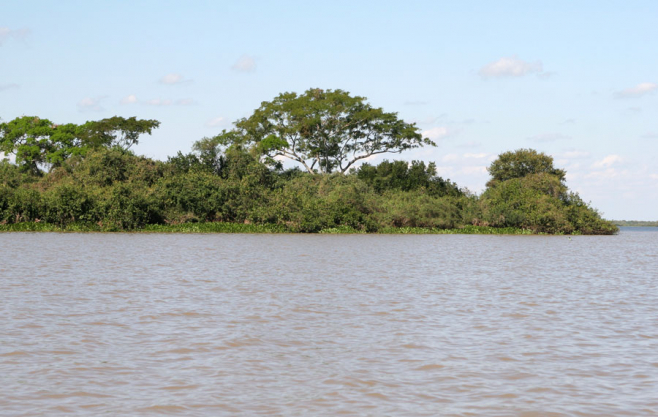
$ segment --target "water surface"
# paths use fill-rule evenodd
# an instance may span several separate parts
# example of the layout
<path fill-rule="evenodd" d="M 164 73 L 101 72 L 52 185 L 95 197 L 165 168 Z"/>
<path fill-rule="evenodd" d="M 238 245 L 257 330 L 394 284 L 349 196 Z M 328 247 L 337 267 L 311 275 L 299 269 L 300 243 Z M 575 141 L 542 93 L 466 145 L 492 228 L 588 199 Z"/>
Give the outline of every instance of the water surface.
<path fill-rule="evenodd" d="M 637 233 L 623 229 L 620 235 L 603 237 L 435 235 L 228 235 L 0 233 L 0 416 L 100 415 L 173 415 L 192 416 L 250 415 L 476 416 L 658 416 L 658 233 Z"/>

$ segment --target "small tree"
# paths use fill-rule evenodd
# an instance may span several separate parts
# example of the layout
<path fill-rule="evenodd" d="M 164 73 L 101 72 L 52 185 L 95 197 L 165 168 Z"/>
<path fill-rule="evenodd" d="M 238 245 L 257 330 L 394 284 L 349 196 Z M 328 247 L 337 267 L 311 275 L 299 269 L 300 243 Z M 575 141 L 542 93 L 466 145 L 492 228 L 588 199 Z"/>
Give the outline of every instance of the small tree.
<path fill-rule="evenodd" d="M 365 97 L 353 97 L 343 90 L 332 90 L 310 89 L 303 94 L 283 93 L 270 102 L 263 102 L 253 115 L 235 122 L 236 130 L 220 134 L 216 139 L 216 143 L 228 146 L 244 146 L 255 150 L 272 164 L 278 156 L 301 163 L 307 171 L 327 173 L 335 171 L 344 173 L 357 161 L 382 153 L 397 153 L 426 145 L 437 146 L 429 138 L 423 138 L 415 124 L 406 123 L 398 118 L 396 113 L 388 113 L 365 102 Z"/>
<path fill-rule="evenodd" d="M 564 181 L 566 173 L 564 170 L 553 168 L 553 157 L 532 149 L 521 149 L 514 151 L 510 151 L 500 154 L 498 158 L 487 168 L 492 178 L 487 184 L 487 187 L 492 187 L 501 182 L 516 178 L 521 178 L 531 174 L 537 174 L 544 173 L 556 176 L 560 181 Z"/>

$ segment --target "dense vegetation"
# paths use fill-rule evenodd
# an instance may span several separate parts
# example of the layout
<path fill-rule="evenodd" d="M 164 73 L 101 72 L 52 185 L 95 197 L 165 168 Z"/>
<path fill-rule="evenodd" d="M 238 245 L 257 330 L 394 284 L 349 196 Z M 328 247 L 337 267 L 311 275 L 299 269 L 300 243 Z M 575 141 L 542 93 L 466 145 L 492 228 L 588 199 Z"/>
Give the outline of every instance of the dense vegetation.
<path fill-rule="evenodd" d="M 4 152 L 16 154 L 15 163 L 0 161 L 0 230 L 98 230 L 304 232 L 390 232 L 405 233 L 436 232 L 613 234 L 618 230 L 564 185 L 564 171 L 552 167 L 552 157 L 530 150 L 503 153 L 490 167 L 491 178 L 483 195 L 477 196 L 438 176 L 434 163 L 395 161 L 385 161 L 375 166 L 368 164 L 343 172 L 347 163 L 337 145 L 371 153 L 392 152 L 429 143 L 414 135 L 415 125 L 400 124 L 394 115 L 364 106 L 361 98 L 350 104 L 359 107 L 345 112 L 329 111 L 316 91 L 315 100 L 301 110 L 293 106 L 297 116 L 289 118 L 285 128 L 296 137 L 295 153 L 306 152 L 306 168 L 316 165 L 316 169 L 285 169 L 273 157 L 283 150 L 292 148 L 288 138 L 269 132 L 256 141 L 254 124 L 198 141 L 190 154 L 179 153 L 163 162 L 135 155 L 128 149 L 142 135 L 157 127 L 158 121 L 114 118 L 81 125 L 58 125 L 31 116 L 0 124 L 0 143 Z M 345 133 L 345 143 L 323 141 L 331 136 L 314 125 L 320 123 L 334 131 L 342 124 L 353 126 L 351 112 L 357 112 L 361 133 L 373 129 L 380 133 L 355 140 Z M 309 122 L 314 104 L 319 106 L 321 115 Z M 332 96 L 332 100 L 347 99 L 341 91 Z M 390 143 L 383 146 L 383 134 Z"/>

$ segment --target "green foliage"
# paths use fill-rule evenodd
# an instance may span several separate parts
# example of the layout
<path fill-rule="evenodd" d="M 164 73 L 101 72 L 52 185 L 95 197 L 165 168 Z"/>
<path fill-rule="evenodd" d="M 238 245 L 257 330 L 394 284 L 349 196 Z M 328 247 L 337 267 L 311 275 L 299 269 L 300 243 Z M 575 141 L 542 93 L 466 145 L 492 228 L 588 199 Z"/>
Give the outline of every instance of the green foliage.
<path fill-rule="evenodd" d="M 223 133 L 213 140 L 224 146 L 249 147 L 265 157 L 267 163 L 276 163 L 275 157 L 287 158 L 302 164 L 308 172 L 345 172 L 356 162 L 372 155 L 384 153 L 396 153 L 426 145 L 436 146 L 430 139 L 423 138 L 415 124 L 408 124 L 398 118 L 396 113 L 388 113 L 365 102 L 365 97 L 353 96 L 342 90 L 310 89 L 303 94 L 283 93 L 268 102 L 263 102 L 253 115 L 236 122 L 236 130 Z"/>
<path fill-rule="evenodd" d="M 44 204 L 41 194 L 36 190 L 30 187 L 25 187 L 13 188 L 2 185 L 0 188 L 0 223 L 15 223 L 39 220 L 44 210 Z"/>
<path fill-rule="evenodd" d="M 91 151 L 83 158 L 72 158 L 62 167 L 68 172 L 82 185 L 104 187 L 127 181 L 143 183 L 147 186 L 153 185 L 165 172 L 165 164 L 143 157 L 137 156 L 130 152 L 117 148 Z"/>
<path fill-rule="evenodd" d="M 448 197 L 435 197 L 419 192 L 398 192 L 388 192 L 381 198 L 381 209 L 375 216 L 380 224 L 385 226 L 400 227 L 445 228 L 453 228 L 462 225 L 461 216 L 457 203 L 458 198 Z"/>
<path fill-rule="evenodd" d="M 549 156 L 532 149 L 519 149 L 519 150 L 502 153 L 487 169 L 492 177 L 487 186 L 492 187 L 501 182 L 516 178 L 521 178 L 531 174 L 538 174 L 543 173 L 552 175 L 563 181 L 566 173 L 564 170 L 553 168 L 553 158 Z"/>
<path fill-rule="evenodd" d="M 88 122 L 81 126 L 70 124 L 57 125 L 47 119 L 31 116 L 23 116 L 6 123 L 0 123 L 0 152 L 16 155 L 16 162 L 22 171 L 37 175 L 41 175 L 41 168 L 51 168 L 61 166 L 70 156 L 85 155 L 90 149 L 107 148 L 118 148 L 126 150 L 138 142 L 139 136 L 145 133 L 151 134 L 152 130 L 160 125 L 157 120 L 138 120 L 134 117 L 126 119 L 118 116 L 98 121 Z"/>
<path fill-rule="evenodd" d="M 497 227 L 514 227 L 532 230 L 539 233 L 552 233 L 613 234 L 618 231 L 617 227 L 601 218 L 600 214 L 583 202 L 577 194 L 569 192 L 564 182 L 565 171 L 553 168 L 551 157 L 533 150 L 522 149 L 515 152 L 504 153 L 492 163 L 489 170 L 493 177 L 481 199 L 482 214 L 476 222 Z"/>
<path fill-rule="evenodd" d="M 140 136 L 144 134 L 151 134 L 153 130 L 159 127 L 160 122 L 156 120 L 139 120 L 134 117 L 126 118 L 115 116 L 113 117 L 104 119 L 97 121 L 90 121 L 80 126 L 77 130 L 77 134 L 82 142 L 86 145 L 92 148 L 118 148 L 123 150 L 127 150 L 134 145 L 138 143 Z"/>
<path fill-rule="evenodd" d="M 99 215 L 101 227 L 111 230 L 129 230 L 141 228 L 148 224 L 159 223 L 162 221 L 158 203 L 154 201 L 146 189 L 129 184 L 120 183 L 108 188 L 99 196 L 97 211 Z"/>
<path fill-rule="evenodd" d="M 412 161 L 410 165 L 407 161 L 395 161 L 391 162 L 385 160 L 376 166 L 365 163 L 356 170 L 356 176 L 369 185 L 374 188 L 375 192 L 381 193 L 391 190 L 412 191 L 421 189 L 429 195 L 436 197 L 445 196 L 461 196 L 463 193 L 456 184 L 442 178 L 436 175 L 436 166 L 433 162 L 426 165 L 421 161 Z"/>
<path fill-rule="evenodd" d="M 190 154 L 179 153 L 165 163 L 138 156 L 127 150 L 139 137 L 157 127 L 158 121 L 116 117 L 82 125 L 55 125 L 45 119 L 22 117 L 0 125 L 0 151 L 15 154 L 16 163 L 0 160 L 0 231 L 69 231 L 238 232 L 253 233 L 286 232 L 323 233 L 539 233 L 614 234 L 618 229 L 564 185 L 565 171 L 553 167 L 553 158 L 529 149 L 503 153 L 489 168 L 493 177 L 483 195 L 479 197 L 436 175 L 436 165 L 422 162 L 385 161 L 376 166 L 365 164 L 345 175 L 328 171 L 345 171 L 354 161 L 375 153 L 399 151 L 431 143 L 417 134 L 415 126 L 399 121 L 394 113 L 386 113 L 340 90 L 310 90 L 300 96 L 288 92 L 261 106 L 251 118 L 237 122 L 238 129 L 196 142 Z M 284 169 L 270 158 L 293 150 L 308 169 Z M 40 170 L 49 166 L 47 174 Z"/>
<path fill-rule="evenodd" d="M 78 222 L 93 221 L 96 217 L 94 211 L 95 204 L 94 199 L 85 188 L 78 187 L 69 183 L 63 183 L 55 186 L 42 194 L 44 202 L 43 218 L 41 220 L 55 224 L 65 224 Z"/>

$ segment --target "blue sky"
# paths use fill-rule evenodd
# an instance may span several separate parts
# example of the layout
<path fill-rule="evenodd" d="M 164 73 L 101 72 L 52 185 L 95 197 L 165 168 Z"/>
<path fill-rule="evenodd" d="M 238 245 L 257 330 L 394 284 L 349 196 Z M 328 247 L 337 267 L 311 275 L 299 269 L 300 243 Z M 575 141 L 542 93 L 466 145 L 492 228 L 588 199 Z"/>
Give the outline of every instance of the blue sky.
<path fill-rule="evenodd" d="M 118 115 L 157 119 L 163 124 L 151 137 L 144 137 L 135 152 L 163 160 L 179 151 L 188 152 L 194 141 L 231 127 L 232 121 L 249 115 L 260 103 L 286 91 L 302 92 L 312 87 L 340 89 L 368 98 L 370 103 L 414 122 L 439 145 L 388 158 L 435 160 L 441 175 L 480 193 L 488 177 L 485 167 L 501 152 L 530 147 L 553 155 L 557 166 L 567 170 L 567 184 L 608 218 L 658 220 L 658 24 L 658 2 L 652 1 L 444 1 L 343 1 L 319 2 L 285 1 L 3 1 L 0 5 L 0 116 L 5 122 L 21 115 L 37 115 L 59 123 L 76 123 Z"/>

